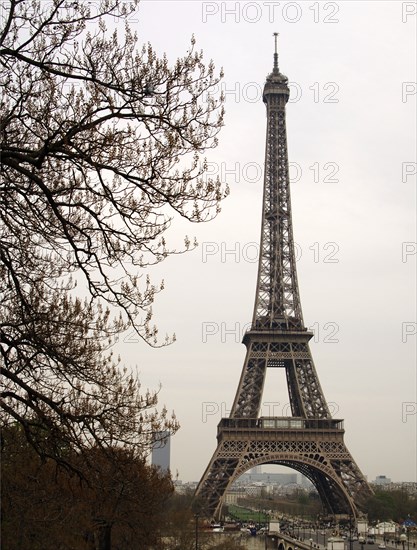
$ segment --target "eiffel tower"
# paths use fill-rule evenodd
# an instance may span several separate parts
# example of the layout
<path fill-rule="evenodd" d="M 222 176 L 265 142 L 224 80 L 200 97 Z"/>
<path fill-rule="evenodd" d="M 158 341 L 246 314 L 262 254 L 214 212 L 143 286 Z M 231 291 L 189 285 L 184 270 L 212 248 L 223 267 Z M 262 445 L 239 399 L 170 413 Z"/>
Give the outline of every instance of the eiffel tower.
<path fill-rule="evenodd" d="M 267 77 L 262 96 L 267 110 L 267 128 L 260 252 L 255 303 L 251 328 L 243 337 L 247 352 L 238 388 L 229 418 L 222 418 L 218 425 L 217 448 L 197 488 L 195 495 L 200 515 L 219 518 L 225 492 L 234 480 L 251 468 L 261 464 L 274 464 L 287 466 L 305 475 L 317 489 L 325 513 L 335 516 L 361 516 L 361 503 L 373 493 L 344 443 L 343 420 L 332 418 L 317 375 L 308 343 L 313 334 L 304 327 L 297 278 L 292 224 L 285 110 L 289 95 L 288 79 L 278 69 L 277 34 L 275 32 L 275 47 L 273 72 Z M 267 368 L 280 368 L 285 370 L 292 416 L 284 417 L 260 417 L 260 406 Z"/>

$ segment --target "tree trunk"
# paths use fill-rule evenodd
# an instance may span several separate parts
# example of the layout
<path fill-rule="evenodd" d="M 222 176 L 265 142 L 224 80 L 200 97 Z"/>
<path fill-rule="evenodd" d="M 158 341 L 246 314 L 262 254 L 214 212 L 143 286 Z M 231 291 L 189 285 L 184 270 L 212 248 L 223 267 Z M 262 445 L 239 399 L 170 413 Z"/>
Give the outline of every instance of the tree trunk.
<path fill-rule="evenodd" d="M 97 520 L 97 527 L 95 533 L 95 550 L 111 550 L 111 529 L 112 527 L 110 523 L 105 520 L 99 519 L 101 520 Z"/>

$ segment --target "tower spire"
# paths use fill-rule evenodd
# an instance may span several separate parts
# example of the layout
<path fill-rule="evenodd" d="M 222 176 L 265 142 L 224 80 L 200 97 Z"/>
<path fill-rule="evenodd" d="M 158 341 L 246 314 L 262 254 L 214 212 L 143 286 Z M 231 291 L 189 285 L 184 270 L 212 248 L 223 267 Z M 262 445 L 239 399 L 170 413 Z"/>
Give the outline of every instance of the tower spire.
<path fill-rule="evenodd" d="M 277 40 L 279 33 L 275 32 L 273 34 L 275 40 L 275 44 L 274 63 L 274 68 L 273 66 L 274 72 L 278 72 L 279 71 L 278 64 L 278 59 L 277 44 Z"/>

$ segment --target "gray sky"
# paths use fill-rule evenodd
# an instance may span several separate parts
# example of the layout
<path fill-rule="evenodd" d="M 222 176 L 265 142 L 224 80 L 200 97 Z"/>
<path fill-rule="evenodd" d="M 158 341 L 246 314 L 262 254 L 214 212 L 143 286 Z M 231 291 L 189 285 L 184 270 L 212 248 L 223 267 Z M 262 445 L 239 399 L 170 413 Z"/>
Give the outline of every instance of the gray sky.
<path fill-rule="evenodd" d="M 316 331 L 311 347 L 321 385 L 336 418 L 345 418 L 345 442 L 361 470 L 371 480 L 381 473 L 397 481 L 416 480 L 416 364 L 415 283 L 416 253 L 415 214 L 416 26 L 415 3 L 392 1 L 354 2 L 185 2 L 173 1 L 143 1 L 132 26 L 138 31 L 140 42 L 150 41 L 160 56 L 165 52 L 172 63 L 187 50 L 193 32 L 206 58 L 225 70 L 226 124 L 220 135 L 220 146 L 209 154 L 210 169 L 230 184 L 231 192 L 218 218 L 209 224 L 191 225 L 178 220 L 169 235 L 175 243 L 186 234 L 196 236 L 201 246 L 186 256 L 170 258 L 151 272 L 155 280 L 163 276 L 166 286 L 153 309 L 161 334 L 176 332 L 178 342 L 168 348 L 155 350 L 129 337 L 120 349 L 125 365 L 137 366 L 144 387 L 154 388 L 161 382 L 160 403 L 175 411 L 182 427 L 171 443 L 171 468 L 183 480 L 200 480 L 216 446 L 216 425 L 228 413 L 233 401 L 246 353 L 241 338 L 252 316 L 257 270 L 257 249 L 260 232 L 266 116 L 260 93 L 273 62 L 273 32 L 279 32 L 279 67 L 291 82 L 292 98 L 287 107 L 287 126 L 292 177 L 292 199 L 294 230 L 298 253 L 298 273 L 305 324 Z M 268 369 L 262 414 L 287 415 L 288 395 L 283 373 Z"/>

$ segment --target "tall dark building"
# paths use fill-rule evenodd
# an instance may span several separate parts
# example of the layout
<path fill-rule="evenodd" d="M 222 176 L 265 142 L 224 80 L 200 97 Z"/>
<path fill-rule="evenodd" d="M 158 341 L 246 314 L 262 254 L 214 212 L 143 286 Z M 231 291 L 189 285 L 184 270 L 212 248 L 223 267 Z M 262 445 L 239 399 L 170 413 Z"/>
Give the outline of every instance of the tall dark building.
<path fill-rule="evenodd" d="M 170 431 L 164 431 L 162 432 L 157 432 L 155 435 L 155 440 L 152 447 L 152 465 L 160 467 L 164 471 L 170 470 Z"/>

